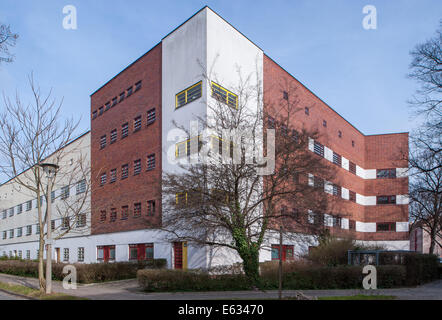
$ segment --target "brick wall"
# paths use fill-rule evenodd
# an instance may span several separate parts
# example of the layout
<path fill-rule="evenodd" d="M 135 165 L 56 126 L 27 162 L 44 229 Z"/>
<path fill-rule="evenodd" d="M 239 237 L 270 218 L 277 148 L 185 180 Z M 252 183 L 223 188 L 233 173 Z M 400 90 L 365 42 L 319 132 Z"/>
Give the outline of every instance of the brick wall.
<path fill-rule="evenodd" d="M 120 100 L 119 95 L 132 85 L 135 92 L 135 83 L 141 80 L 142 84 L 140 89 L 102 114 L 91 120 L 92 204 L 92 234 L 96 234 L 150 228 L 157 226 L 161 223 L 161 57 L 161 43 L 160 43 L 108 82 L 91 96 L 91 114 L 116 97 Z M 151 154 L 156 154 L 155 170 L 147 171 L 147 156 Z M 147 125 L 147 111 L 155 107 L 156 119 L 154 123 Z M 155 200 L 155 215 L 147 216 L 147 200 Z M 129 165 L 129 174 L 127 179 L 121 180 L 121 167 L 124 163 Z M 141 216 L 136 218 L 133 214 L 134 203 L 142 203 Z M 134 163 L 136 159 L 141 159 L 141 174 L 134 176 Z M 134 120 L 137 116 L 141 116 L 142 125 L 140 131 L 134 132 Z M 122 139 L 122 125 L 127 121 L 129 125 L 129 133 L 127 137 Z M 110 170 L 117 168 L 117 181 L 110 184 Z M 117 141 L 110 145 L 110 134 L 113 129 L 117 129 Z M 122 206 L 129 206 L 128 219 L 122 220 Z M 110 222 L 111 208 L 116 208 L 117 217 L 116 221 Z M 100 177 L 105 171 L 107 175 L 106 185 L 100 186 Z M 106 148 L 100 149 L 100 138 L 106 134 Z M 106 210 L 106 221 L 100 222 L 101 210 Z"/>
<path fill-rule="evenodd" d="M 283 98 L 283 91 L 287 91 L 290 99 L 297 100 L 297 110 L 292 119 L 291 126 L 296 129 L 304 128 L 317 131 L 319 135 L 317 140 L 337 153 L 365 169 L 403 168 L 407 167 L 408 146 L 408 134 L 406 133 L 365 136 L 270 58 L 264 55 L 264 100 L 266 111 L 278 118 L 278 107 Z M 357 221 L 366 222 L 403 222 L 408 221 L 408 205 L 387 205 L 365 206 L 334 197 L 333 207 L 328 213 L 339 214 L 343 217 Z M 367 196 L 408 194 L 408 178 L 366 180 L 351 173 L 343 168 L 337 167 L 337 174 L 333 182 L 352 191 Z M 408 232 L 384 232 L 366 233 L 334 229 L 331 233 L 351 235 L 360 240 L 408 240 Z M 324 159 L 324 165 L 334 165 Z M 308 115 L 304 112 L 306 106 L 309 110 Z"/>

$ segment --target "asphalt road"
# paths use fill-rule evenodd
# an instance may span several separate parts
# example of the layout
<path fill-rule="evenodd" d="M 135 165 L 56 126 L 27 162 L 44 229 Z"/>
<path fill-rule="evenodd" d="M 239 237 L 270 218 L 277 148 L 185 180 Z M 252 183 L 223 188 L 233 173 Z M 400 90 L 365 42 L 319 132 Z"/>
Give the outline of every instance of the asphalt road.
<path fill-rule="evenodd" d="M 24 300 L 26 299 L 17 296 L 8 294 L 2 291 L 0 291 L 0 300 Z"/>

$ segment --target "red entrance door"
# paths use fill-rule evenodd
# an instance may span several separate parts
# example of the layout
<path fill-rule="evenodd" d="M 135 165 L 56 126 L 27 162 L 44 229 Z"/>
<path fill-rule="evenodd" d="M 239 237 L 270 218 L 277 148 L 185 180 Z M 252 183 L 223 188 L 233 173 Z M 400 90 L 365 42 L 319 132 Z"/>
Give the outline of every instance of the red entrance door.
<path fill-rule="evenodd" d="M 182 242 L 174 242 L 174 268 L 177 269 L 183 269 L 183 246 Z"/>

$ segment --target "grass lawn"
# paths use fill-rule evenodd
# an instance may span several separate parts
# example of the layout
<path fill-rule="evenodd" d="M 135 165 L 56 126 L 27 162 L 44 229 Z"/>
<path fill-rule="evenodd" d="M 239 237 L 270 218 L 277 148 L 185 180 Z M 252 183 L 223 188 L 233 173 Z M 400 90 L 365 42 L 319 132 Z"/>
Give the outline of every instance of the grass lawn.
<path fill-rule="evenodd" d="M 42 300 L 88 300 L 85 298 L 77 297 L 64 294 L 60 293 L 55 293 L 48 295 L 39 293 L 39 290 L 20 285 L 16 285 L 0 282 L 0 289 L 2 289 L 9 292 L 18 294 L 26 296 L 32 298 Z"/>
<path fill-rule="evenodd" d="M 352 296 L 336 296 L 318 297 L 318 300 L 393 300 L 397 298 L 395 296 L 383 295 L 354 295 Z"/>

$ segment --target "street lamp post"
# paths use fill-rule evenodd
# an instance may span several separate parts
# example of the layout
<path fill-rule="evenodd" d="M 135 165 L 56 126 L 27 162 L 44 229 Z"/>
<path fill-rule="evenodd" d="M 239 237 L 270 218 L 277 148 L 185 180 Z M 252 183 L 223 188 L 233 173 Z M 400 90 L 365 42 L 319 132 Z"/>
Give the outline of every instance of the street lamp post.
<path fill-rule="evenodd" d="M 47 223 L 47 238 L 46 242 L 47 248 L 46 274 L 46 294 L 50 294 L 52 290 L 52 224 L 51 211 L 52 207 L 50 199 L 47 203 L 47 215 L 46 219 Z M 44 163 L 40 165 L 45 173 L 48 180 L 47 197 L 49 198 L 52 192 L 52 188 L 53 180 L 59 167 L 57 165 L 49 163 Z"/>

